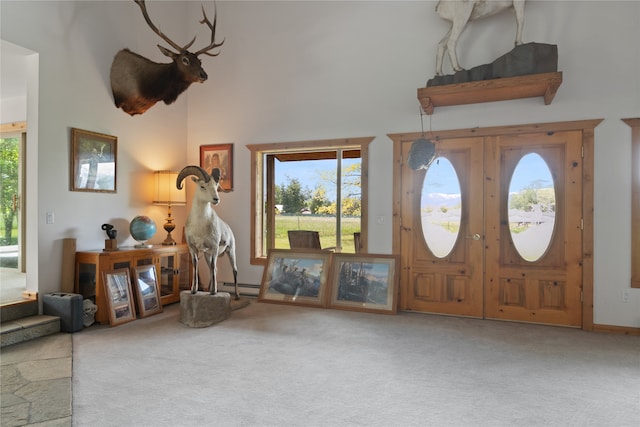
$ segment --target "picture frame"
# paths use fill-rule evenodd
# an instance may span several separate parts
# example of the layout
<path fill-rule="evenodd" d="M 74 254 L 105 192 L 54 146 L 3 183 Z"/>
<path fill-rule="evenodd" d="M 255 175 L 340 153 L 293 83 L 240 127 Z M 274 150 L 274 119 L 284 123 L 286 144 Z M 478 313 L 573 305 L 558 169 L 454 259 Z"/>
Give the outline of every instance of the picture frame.
<path fill-rule="evenodd" d="M 265 302 L 289 304 L 318 307 L 326 307 L 327 281 L 329 272 L 331 252 L 311 250 L 307 251 L 279 249 L 271 249 L 267 258 L 267 264 L 264 270 L 258 297 L 258 302 Z"/>
<path fill-rule="evenodd" d="M 134 272 L 134 286 L 137 302 L 138 312 L 141 318 L 153 315 L 163 311 L 163 307 L 160 298 L 160 292 L 155 265 L 145 265 L 135 267 Z"/>
<path fill-rule="evenodd" d="M 107 304 L 109 311 L 109 322 L 110 326 L 114 326 L 136 320 L 136 316 L 130 278 L 129 269 L 124 268 L 103 272 L 103 279 Z"/>
<path fill-rule="evenodd" d="M 399 259 L 398 255 L 358 254 L 335 253 L 333 257 L 330 280 L 331 287 L 328 305 L 329 308 L 387 314 L 397 314 L 397 299 L 399 283 Z"/>
<path fill-rule="evenodd" d="M 71 156 L 70 191 L 77 191 L 107 193 L 117 193 L 117 137 L 90 131 L 75 128 L 71 128 Z"/>
<path fill-rule="evenodd" d="M 218 167 L 221 171 L 221 178 L 219 184 L 220 188 L 224 191 L 233 191 L 233 144 L 219 144 L 215 145 L 200 145 L 200 166 L 210 174 L 213 168 Z"/>

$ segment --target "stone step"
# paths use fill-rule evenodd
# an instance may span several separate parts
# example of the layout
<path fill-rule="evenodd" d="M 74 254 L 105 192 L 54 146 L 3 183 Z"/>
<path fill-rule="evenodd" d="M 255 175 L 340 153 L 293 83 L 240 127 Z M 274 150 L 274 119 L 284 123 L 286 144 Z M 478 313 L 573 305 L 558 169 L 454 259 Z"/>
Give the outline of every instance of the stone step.
<path fill-rule="evenodd" d="M 37 297 L 33 299 L 26 299 L 2 305 L 0 308 L 0 323 L 5 323 L 14 320 L 36 315 L 39 313 Z"/>
<path fill-rule="evenodd" d="M 27 317 L 8 321 L 0 323 L 0 347 L 4 347 L 10 345 L 38 338 L 44 336 L 54 334 L 60 332 L 60 318 L 55 316 L 43 315 L 34 315 Z"/>

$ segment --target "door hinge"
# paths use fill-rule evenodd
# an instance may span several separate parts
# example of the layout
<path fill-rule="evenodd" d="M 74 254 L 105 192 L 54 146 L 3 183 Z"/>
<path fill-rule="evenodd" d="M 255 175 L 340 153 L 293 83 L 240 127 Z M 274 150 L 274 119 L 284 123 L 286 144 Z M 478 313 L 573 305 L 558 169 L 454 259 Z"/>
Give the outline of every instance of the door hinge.
<path fill-rule="evenodd" d="M 580 296 L 580 301 L 583 302 L 584 302 L 584 293 L 585 292 L 581 291 Z"/>
<path fill-rule="evenodd" d="M 584 220 L 585 219 L 581 218 L 580 225 L 581 230 L 584 230 Z"/>
<path fill-rule="evenodd" d="M 584 145 L 582 145 L 581 148 L 581 158 L 584 158 Z"/>

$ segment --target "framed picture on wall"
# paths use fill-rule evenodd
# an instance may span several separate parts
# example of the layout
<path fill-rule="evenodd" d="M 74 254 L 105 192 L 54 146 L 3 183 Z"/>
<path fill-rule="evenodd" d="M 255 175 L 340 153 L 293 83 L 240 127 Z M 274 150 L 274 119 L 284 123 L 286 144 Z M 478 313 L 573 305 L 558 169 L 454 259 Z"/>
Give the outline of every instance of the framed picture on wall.
<path fill-rule="evenodd" d="M 137 297 L 138 309 L 140 317 L 145 317 L 162 312 L 163 308 L 160 299 L 160 295 L 157 278 L 155 265 L 145 265 L 135 267 L 134 272 L 134 284 L 135 292 Z"/>
<path fill-rule="evenodd" d="M 398 265 L 399 259 L 397 255 L 381 255 L 369 254 L 365 255 L 353 254 L 340 254 L 336 253 L 333 257 L 330 279 L 331 287 L 328 307 L 339 309 L 389 314 L 395 314 L 397 310 L 397 300 L 399 277 Z"/>
<path fill-rule="evenodd" d="M 276 249 L 271 249 L 269 253 L 266 267 L 264 271 L 259 294 L 258 301 L 321 307 L 326 307 L 326 294 L 328 271 L 331 253 L 326 251 L 308 251 Z"/>
<path fill-rule="evenodd" d="M 117 137 L 75 128 L 71 128 L 71 162 L 70 187 L 71 191 L 99 192 L 108 193 L 116 193 L 117 185 L 116 175 L 117 169 Z"/>
<path fill-rule="evenodd" d="M 128 267 L 111 271 L 104 272 L 103 281 L 105 285 L 105 293 L 107 297 L 107 304 L 109 311 L 109 322 L 111 326 L 114 326 L 131 321 L 136 319 L 134 303 Z"/>
<path fill-rule="evenodd" d="M 221 144 L 217 145 L 200 145 L 200 166 L 210 174 L 213 168 L 219 168 L 221 172 L 221 178 L 219 184 L 223 191 L 233 191 L 233 144 Z"/>

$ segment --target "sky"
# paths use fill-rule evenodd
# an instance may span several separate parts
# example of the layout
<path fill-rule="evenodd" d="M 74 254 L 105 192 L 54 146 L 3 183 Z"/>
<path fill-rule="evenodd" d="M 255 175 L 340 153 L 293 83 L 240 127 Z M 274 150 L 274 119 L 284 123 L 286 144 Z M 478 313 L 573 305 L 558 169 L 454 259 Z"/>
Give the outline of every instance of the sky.
<path fill-rule="evenodd" d="M 328 197 L 333 200 L 334 196 L 327 184 L 321 177 L 322 173 L 335 168 L 335 160 L 318 160 L 320 161 L 292 162 L 278 162 L 276 168 L 276 185 L 287 184 L 290 178 L 298 179 L 302 186 L 312 190 L 318 185 L 323 184 L 328 191 Z M 520 191 L 524 188 L 530 186 L 542 188 L 552 186 L 553 181 L 549 167 L 540 155 L 533 153 L 524 156 L 515 168 L 509 191 L 511 193 Z M 432 164 L 427 173 L 429 188 L 433 193 L 456 194 L 460 193 L 459 183 L 451 163 L 445 158 L 440 158 Z M 359 161 L 359 159 L 344 159 L 343 164 L 343 169 Z"/>
<path fill-rule="evenodd" d="M 509 191 L 511 193 L 520 191 L 524 188 L 530 186 L 541 188 L 552 187 L 553 181 L 549 167 L 539 154 L 532 153 L 524 156 L 515 168 L 511 181 Z M 447 158 L 441 158 L 434 161 L 427 172 L 426 178 L 431 192 L 450 194 L 460 194 L 459 183 L 452 165 Z"/>
<path fill-rule="evenodd" d="M 333 201 L 335 195 L 330 190 L 326 182 L 321 179 L 322 172 L 336 170 L 336 160 L 320 160 L 316 161 L 310 161 L 300 162 L 296 161 L 286 162 L 277 162 L 276 167 L 275 185 L 288 184 L 289 178 L 298 180 L 301 184 L 303 189 L 306 187 L 312 191 L 317 186 L 322 184 L 328 192 L 327 197 Z M 355 163 L 359 163 L 361 159 L 344 159 L 342 165 L 343 170 Z"/>

